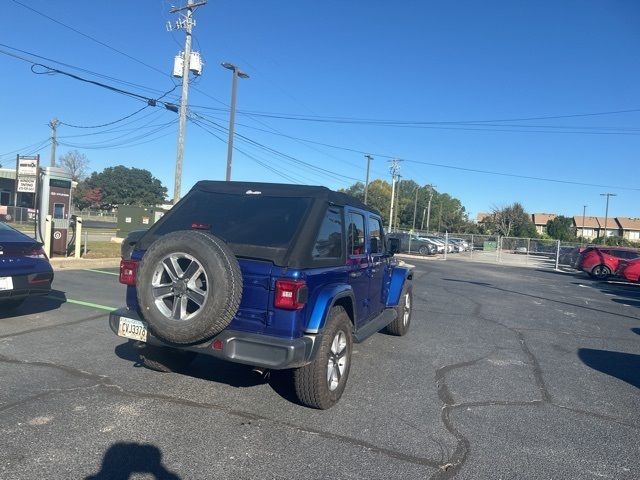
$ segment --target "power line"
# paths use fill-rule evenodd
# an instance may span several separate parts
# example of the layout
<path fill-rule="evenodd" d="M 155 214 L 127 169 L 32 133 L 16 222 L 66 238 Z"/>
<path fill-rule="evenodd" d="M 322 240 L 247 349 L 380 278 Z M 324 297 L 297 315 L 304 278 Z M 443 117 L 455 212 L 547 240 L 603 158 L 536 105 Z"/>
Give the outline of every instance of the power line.
<path fill-rule="evenodd" d="M 162 94 L 162 90 L 155 89 L 139 84 L 123 80 L 80 67 L 44 56 L 8 45 L 0 43 L 0 46 L 27 55 L 75 70 L 118 83 L 125 85 L 134 87 L 158 94 Z M 31 63 L 37 63 L 32 60 L 13 53 L 0 50 L 0 53 Z"/>
<path fill-rule="evenodd" d="M 503 123 L 524 121 L 558 119 L 603 116 L 640 112 L 640 108 L 595 112 L 570 114 L 556 115 L 534 116 L 515 118 L 472 120 L 443 121 L 423 120 L 383 119 L 356 117 L 320 115 L 306 115 L 291 113 L 281 113 L 241 110 L 237 112 L 248 115 L 290 120 L 320 121 L 333 122 L 340 122 L 396 124 L 417 125 L 425 124 L 428 125 L 456 125 L 490 123 Z M 216 107 L 193 105 L 192 108 L 200 108 L 214 110 L 222 110 Z"/>
<path fill-rule="evenodd" d="M 123 121 L 132 117 L 138 113 L 146 109 L 150 105 L 146 105 L 139 109 L 138 109 L 132 113 L 113 121 L 99 125 L 94 125 L 90 126 L 69 124 L 65 122 L 60 122 L 61 125 L 63 125 L 74 128 L 89 129 L 95 128 L 99 128 L 112 125 Z"/>
<path fill-rule="evenodd" d="M 273 173 L 294 183 L 300 183 L 298 180 L 289 175 L 282 172 L 253 156 L 244 151 L 236 146 L 234 146 L 234 149 L 251 160 Z M 216 138 L 226 145 L 226 141 L 221 137 L 207 128 L 194 118 L 190 118 L 190 121 Z"/>
<path fill-rule="evenodd" d="M 64 23 L 44 13 L 17 0 L 11 0 L 15 3 L 47 19 L 84 37 L 102 46 L 128 58 L 133 61 L 159 73 L 171 79 L 174 84 L 173 79 L 168 73 L 157 68 L 104 42 L 71 26 Z"/>
<path fill-rule="evenodd" d="M 236 132 L 235 136 L 278 156 L 291 160 L 298 164 L 303 165 L 314 170 L 318 173 L 324 174 L 324 175 L 339 181 L 346 179 L 356 181 L 363 181 L 357 178 L 335 173 L 335 172 L 309 163 L 265 145 L 250 138 Z M 220 125 L 208 119 L 200 117 L 205 121 L 219 128 L 225 128 Z"/>

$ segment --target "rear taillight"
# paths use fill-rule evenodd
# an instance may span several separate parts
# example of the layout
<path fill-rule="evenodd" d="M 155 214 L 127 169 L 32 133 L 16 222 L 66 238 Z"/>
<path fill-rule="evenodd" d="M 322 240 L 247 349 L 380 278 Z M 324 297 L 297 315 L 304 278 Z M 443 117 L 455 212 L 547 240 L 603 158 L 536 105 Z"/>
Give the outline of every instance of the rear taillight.
<path fill-rule="evenodd" d="M 193 224 L 192 222 L 191 228 L 195 230 L 209 230 L 211 229 L 211 225 L 207 223 L 194 222 Z"/>
<path fill-rule="evenodd" d="M 134 286 L 136 283 L 136 277 L 138 265 L 138 261 L 134 260 L 121 260 L 120 265 L 119 282 L 126 285 Z"/>
<path fill-rule="evenodd" d="M 278 279 L 275 284 L 275 290 L 274 307 L 289 310 L 298 310 L 304 307 L 308 298 L 308 291 L 305 280 L 298 280 Z"/>
<path fill-rule="evenodd" d="M 36 247 L 31 250 L 27 251 L 24 255 L 25 257 L 34 258 L 38 258 L 43 259 L 47 258 L 46 254 L 43 248 L 41 247 Z"/>

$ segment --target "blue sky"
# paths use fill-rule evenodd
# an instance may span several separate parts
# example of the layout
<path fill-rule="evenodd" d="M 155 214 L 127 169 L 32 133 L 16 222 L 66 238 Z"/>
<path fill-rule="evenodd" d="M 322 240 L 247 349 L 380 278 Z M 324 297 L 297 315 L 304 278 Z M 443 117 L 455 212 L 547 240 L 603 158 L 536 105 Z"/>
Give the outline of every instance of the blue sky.
<path fill-rule="evenodd" d="M 219 65 L 223 61 L 235 62 L 252 77 L 239 83 L 238 108 L 242 111 L 304 116 L 306 120 L 276 119 L 239 114 L 237 131 L 255 142 L 331 172 L 326 174 L 286 157 L 236 139 L 236 145 L 255 159 L 234 153 L 234 180 L 292 181 L 342 188 L 365 176 L 363 154 L 289 139 L 281 134 L 373 153 L 372 178 L 389 178 L 386 155 L 405 159 L 400 174 L 460 198 L 471 215 L 518 200 L 531 212 L 582 213 L 582 205 L 588 205 L 587 214 L 604 215 L 602 192 L 614 192 L 609 215 L 640 217 L 639 112 L 493 123 L 488 126 L 449 124 L 418 128 L 311 121 L 314 117 L 327 117 L 444 122 L 462 122 L 556 116 L 640 109 L 640 65 L 636 58 L 640 45 L 640 3 L 633 1 L 473 1 L 439 2 L 417 0 L 392 2 L 380 0 L 304 2 L 298 1 L 211 0 L 196 12 L 195 47 L 205 60 L 204 74 L 194 82 L 190 97 L 191 110 L 226 128 L 229 116 L 224 110 L 230 95 L 230 72 Z M 165 0 L 123 1 L 19 0 L 28 5 L 149 65 L 143 65 L 7 0 L 0 43 L 138 85 L 101 81 L 153 98 L 175 86 L 169 75 L 173 60 L 183 42 L 183 32 L 166 32 L 171 2 Z M 0 155 L 48 138 L 47 122 L 55 116 L 67 124 L 93 126 L 116 120 L 144 106 L 141 102 L 61 75 L 35 75 L 24 61 L 0 54 L 0 104 L 4 113 L 0 135 Z M 176 144 L 176 114 L 159 108 L 149 108 L 111 127 L 84 129 L 60 126 L 59 139 L 88 155 L 93 171 L 117 164 L 150 169 L 172 192 Z M 199 179 L 224 179 L 226 160 L 226 134 L 213 130 L 223 141 L 192 123 L 188 124 L 182 193 Z M 493 175 L 423 164 L 417 162 L 598 185 L 573 185 Z M 42 60 L 44 64 L 99 81 L 95 76 Z M 11 165 L 14 156 L 0 156 L 2 164 Z M 61 144 L 59 154 L 75 148 Z M 47 164 L 50 150 L 40 151 Z M 178 88 L 166 98 L 177 100 Z"/>

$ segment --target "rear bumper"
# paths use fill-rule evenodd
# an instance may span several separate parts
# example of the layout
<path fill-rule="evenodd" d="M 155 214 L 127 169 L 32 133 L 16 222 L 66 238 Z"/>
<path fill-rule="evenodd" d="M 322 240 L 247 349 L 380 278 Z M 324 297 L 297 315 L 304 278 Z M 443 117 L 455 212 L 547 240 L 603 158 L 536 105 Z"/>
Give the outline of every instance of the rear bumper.
<path fill-rule="evenodd" d="M 309 335 L 298 338 L 290 339 L 246 332 L 230 330 L 224 330 L 212 339 L 200 344 L 187 346 L 168 344 L 158 339 L 149 332 L 147 336 L 147 343 L 158 346 L 167 346 L 192 351 L 237 363 L 272 369 L 285 369 L 301 367 L 309 363 L 313 358 L 321 340 L 321 334 Z M 135 311 L 124 308 L 109 313 L 109 324 L 112 331 L 117 334 L 121 316 L 145 322 Z M 213 348 L 214 343 L 221 348 L 217 349 Z"/>
<path fill-rule="evenodd" d="M 11 275 L 13 286 L 12 290 L 0 290 L 0 301 L 26 298 L 32 296 L 39 296 L 46 295 L 50 292 L 53 279 L 53 271 L 44 271 L 42 272 L 32 273 L 24 275 Z M 0 276 L 5 276 L 1 274 Z"/>

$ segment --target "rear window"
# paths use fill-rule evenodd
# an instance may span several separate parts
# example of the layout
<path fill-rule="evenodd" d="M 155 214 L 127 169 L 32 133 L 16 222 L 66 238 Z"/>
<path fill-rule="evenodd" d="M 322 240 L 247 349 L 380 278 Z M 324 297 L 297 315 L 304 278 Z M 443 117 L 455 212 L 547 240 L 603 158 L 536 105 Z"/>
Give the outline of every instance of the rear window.
<path fill-rule="evenodd" d="M 176 209 L 171 211 L 151 234 L 162 235 L 178 230 L 190 230 L 193 223 L 203 224 L 215 235 L 220 237 L 230 244 L 286 249 L 288 248 L 311 204 L 311 198 L 291 197 L 279 197 L 256 195 L 238 195 L 196 191 L 190 194 L 188 200 Z"/>

